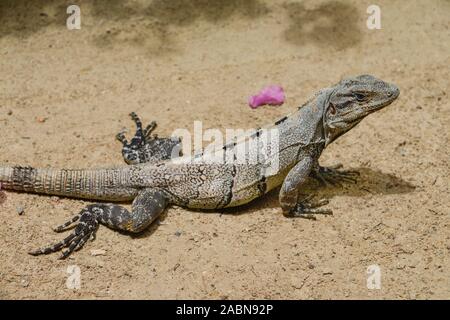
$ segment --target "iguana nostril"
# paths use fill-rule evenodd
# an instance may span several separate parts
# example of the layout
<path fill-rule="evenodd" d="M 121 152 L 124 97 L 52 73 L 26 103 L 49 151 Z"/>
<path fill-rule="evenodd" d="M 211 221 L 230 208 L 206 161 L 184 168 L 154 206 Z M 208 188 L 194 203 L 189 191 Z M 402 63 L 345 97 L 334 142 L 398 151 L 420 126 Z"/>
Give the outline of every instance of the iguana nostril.
<path fill-rule="evenodd" d="M 394 97 L 394 98 L 398 97 L 398 96 L 400 92 L 400 90 L 395 85 L 391 85 L 390 89 L 388 89 L 386 93 L 388 98 L 390 98 Z"/>

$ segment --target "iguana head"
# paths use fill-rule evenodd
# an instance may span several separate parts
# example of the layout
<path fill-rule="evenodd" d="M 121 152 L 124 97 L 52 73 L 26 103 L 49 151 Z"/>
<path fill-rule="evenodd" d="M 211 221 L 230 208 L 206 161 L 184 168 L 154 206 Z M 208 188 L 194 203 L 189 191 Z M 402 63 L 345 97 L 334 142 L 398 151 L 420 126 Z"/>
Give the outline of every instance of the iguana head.
<path fill-rule="evenodd" d="M 364 117 L 392 103 L 399 95 L 399 88 L 393 84 L 388 83 L 369 75 L 361 75 L 354 78 L 347 78 L 338 83 L 332 90 L 328 99 L 328 102 L 324 111 L 324 122 L 326 145 L 327 145 L 359 123 Z"/>

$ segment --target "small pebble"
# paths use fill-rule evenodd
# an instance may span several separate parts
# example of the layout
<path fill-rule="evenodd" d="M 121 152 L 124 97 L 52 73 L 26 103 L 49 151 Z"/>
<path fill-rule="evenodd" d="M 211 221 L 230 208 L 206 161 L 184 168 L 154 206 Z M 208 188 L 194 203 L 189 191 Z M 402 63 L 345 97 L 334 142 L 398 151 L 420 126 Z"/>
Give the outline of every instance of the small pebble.
<path fill-rule="evenodd" d="M 93 249 L 91 250 L 90 251 L 90 252 L 92 256 L 96 256 L 105 255 L 106 253 L 106 251 L 102 249 Z"/>
<path fill-rule="evenodd" d="M 22 287 L 28 287 L 29 286 L 29 282 L 24 279 L 22 279 L 20 283 Z"/>
<path fill-rule="evenodd" d="M 23 215 L 24 211 L 24 208 L 22 206 L 18 206 L 17 208 L 16 206 L 16 210 L 18 214 L 19 215 Z"/>
<path fill-rule="evenodd" d="M 181 231 L 177 231 L 175 232 L 175 236 L 177 236 L 177 237 L 181 236 L 182 232 L 181 234 Z"/>

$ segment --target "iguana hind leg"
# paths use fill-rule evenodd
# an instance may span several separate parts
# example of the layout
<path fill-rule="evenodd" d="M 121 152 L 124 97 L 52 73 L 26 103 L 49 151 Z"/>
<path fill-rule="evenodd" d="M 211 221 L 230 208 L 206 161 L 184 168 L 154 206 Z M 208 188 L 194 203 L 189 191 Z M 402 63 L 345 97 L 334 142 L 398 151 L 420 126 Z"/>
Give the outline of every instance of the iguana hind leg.
<path fill-rule="evenodd" d="M 280 191 L 279 198 L 280 204 L 283 210 L 283 214 L 288 217 L 299 217 L 311 219 L 315 219 L 314 214 L 332 214 L 332 211 L 328 209 L 320 209 L 319 207 L 328 203 L 327 199 L 316 202 L 311 201 L 312 196 L 307 196 L 300 200 L 299 192 L 308 179 L 314 166 L 314 161 L 312 157 L 306 157 L 297 163 L 289 172 L 284 180 Z"/>
<path fill-rule="evenodd" d="M 134 199 L 131 212 L 124 207 L 115 204 L 101 203 L 89 205 L 82 210 L 78 215 L 62 225 L 54 229 L 58 232 L 63 231 L 72 224 L 78 221 L 73 232 L 67 237 L 54 245 L 30 252 L 33 255 L 47 254 L 59 251 L 65 248 L 69 248 L 62 253 L 60 259 L 64 259 L 70 255 L 73 251 L 78 250 L 83 246 L 90 237 L 94 235 L 100 223 L 105 225 L 113 229 L 128 231 L 134 233 L 140 232 L 147 228 L 164 210 L 168 204 L 168 200 L 163 192 L 159 190 L 149 189 L 145 189 L 139 192 L 138 196 Z"/>
<path fill-rule="evenodd" d="M 181 143 L 180 139 L 175 137 L 165 138 L 160 138 L 156 135 L 150 135 L 156 127 L 156 122 L 153 121 L 143 130 L 142 123 L 136 113 L 132 112 L 130 115 L 132 119 L 135 123 L 137 128 L 134 136 L 129 143 L 125 137 L 123 132 L 121 132 L 116 135 L 116 139 L 123 143 L 122 154 L 126 163 L 131 164 L 136 164 L 150 162 L 155 162 L 172 158 L 180 155 L 181 147 Z"/>

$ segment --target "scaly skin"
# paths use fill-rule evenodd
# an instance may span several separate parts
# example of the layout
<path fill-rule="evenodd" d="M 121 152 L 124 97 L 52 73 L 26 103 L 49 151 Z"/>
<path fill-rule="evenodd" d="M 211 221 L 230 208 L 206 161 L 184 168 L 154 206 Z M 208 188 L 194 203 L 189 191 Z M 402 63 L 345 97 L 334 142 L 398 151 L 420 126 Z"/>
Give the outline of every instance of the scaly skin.
<path fill-rule="evenodd" d="M 284 216 L 312 218 L 311 214 L 331 214 L 331 210 L 317 208 L 327 203 L 323 201 L 312 203 L 308 197 L 300 199 L 299 190 L 310 176 L 324 183 L 338 184 L 342 181 L 355 181 L 356 173 L 321 167 L 318 162 L 321 153 L 326 146 L 359 123 L 364 117 L 392 103 L 399 95 L 398 87 L 368 75 L 364 75 L 343 80 L 333 87 L 321 90 L 314 97 L 292 114 L 277 121 L 272 125 L 257 130 L 249 135 L 235 138 L 233 142 L 196 156 L 194 161 L 186 156 L 173 159 L 173 155 L 179 155 L 180 139 L 151 137 L 150 134 L 157 125 L 153 122 L 144 129 L 138 117 L 134 113 L 130 114 L 137 125 L 137 132 L 129 144 L 121 132 L 116 138 L 123 143 L 123 155 L 126 162 L 131 165 L 115 168 L 80 170 L 35 169 L 30 167 L 0 167 L 0 181 L 5 189 L 89 199 L 116 201 L 133 201 L 132 212 L 118 205 L 101 203 L 87 206 L 74 218 L 54 230 L 59 232 L 78 221 L 75 231 L 62 241 L 52 246 L 29 252 L 34 255 L 51 253 L 67 247 L 60 258 L 65 258 L 75 250 L 80 249 L 101 223 L 111 228 L 133 232 L 140 232 L 153 222 L 164 210 L 167 205 L 174 204 L 190 208 L 211 209 L 237 206 L 247 203 L 281 185 L 279 199 Z M 275 144 L 264 143 L 267 132 L 273 135 Z M 213 162 L 210 158 L 226 160 Z"/>

